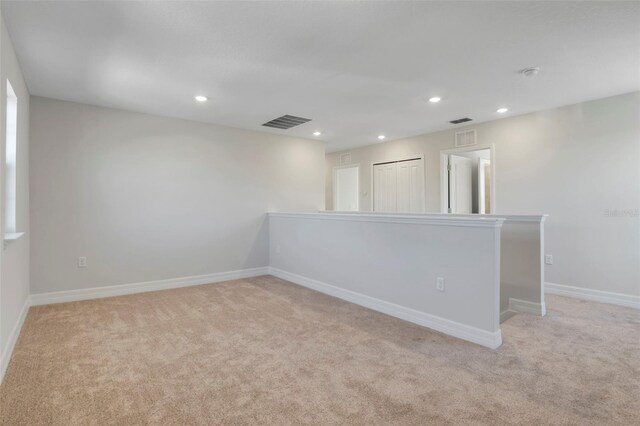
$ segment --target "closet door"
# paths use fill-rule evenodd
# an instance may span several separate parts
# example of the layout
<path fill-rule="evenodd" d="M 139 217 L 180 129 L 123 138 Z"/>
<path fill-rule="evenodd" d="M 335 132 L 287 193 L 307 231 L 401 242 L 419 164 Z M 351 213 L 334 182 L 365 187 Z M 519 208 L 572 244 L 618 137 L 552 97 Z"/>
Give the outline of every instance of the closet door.
<path fill-rule="evenodd" d="M 424 175 L 423 162 L 420 158 L 415 160 L 403 161 L 396 163 L 397 173 L 397 212 L 404 213 L 419 213 L 424 212 Z"/>
<path fill-rule="evenodd" d="M 373 210 L 380 212 L 396 212 L 397 184 L 397 180 L 396 163 L 388 163 L 386 164 L 376 164 L 373 169 L 374 177 L 374 199 Z"/>

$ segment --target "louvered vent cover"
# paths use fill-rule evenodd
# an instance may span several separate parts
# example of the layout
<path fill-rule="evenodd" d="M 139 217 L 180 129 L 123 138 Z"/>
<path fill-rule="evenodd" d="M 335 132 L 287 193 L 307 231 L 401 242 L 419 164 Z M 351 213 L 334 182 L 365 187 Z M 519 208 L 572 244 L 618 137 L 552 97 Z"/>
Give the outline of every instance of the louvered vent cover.
<path fill-rule="evenodd" d="M 350 164 L 351 162 L 351 153 L 342 153 L 344 154 L 340 154 L 340 164 L 343 165 Z"/>
<path fill-rule="evenodd" d="M 281 129 L 288 129 L 305 123 L 311 121 L 311 119 L 304 118 L 290 115 L 285 115 L 280 117 L 263 124 L 263 126 L 271 127 Z"/>
<path fill-rule="evenodd" d="M 467 117 L 463 118 L 462 118 L 450 121 L 450 123 L 454 124 L 458 124 L 466 122 L 472 121 L 472 119 Z"/>
<path fill-rule="evenodd" d="M 455 132 L 455 147 L 463 147 L 477 144 L 476 131 L 475 129 L 471 130 L 459 132 Z"/>

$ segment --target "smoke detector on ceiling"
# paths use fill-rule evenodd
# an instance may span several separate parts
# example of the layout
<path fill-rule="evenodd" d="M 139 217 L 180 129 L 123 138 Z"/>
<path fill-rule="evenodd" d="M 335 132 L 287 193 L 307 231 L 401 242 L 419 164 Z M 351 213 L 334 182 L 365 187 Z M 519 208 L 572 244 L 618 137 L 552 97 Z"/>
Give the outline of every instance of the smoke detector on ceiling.
<path fill-rule="evenodd" d="M 526 68 L 520 71 L 521 74 L 527 77 L 533 77 L 537 75 L 540 71 L 540 67 L 528 67 L 530 68 Z"/>

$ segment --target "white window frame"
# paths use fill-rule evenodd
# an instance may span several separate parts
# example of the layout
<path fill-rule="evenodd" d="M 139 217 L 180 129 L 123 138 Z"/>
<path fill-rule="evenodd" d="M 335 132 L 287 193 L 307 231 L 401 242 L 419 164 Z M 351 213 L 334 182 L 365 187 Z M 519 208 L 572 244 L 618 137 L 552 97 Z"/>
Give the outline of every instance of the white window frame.
<path fill-rule="evenodd" d="M 5 141 L 4 186 L 4 243 L 5 249 L 9 242 L 16 240 L 24 234 L 23 232 L 18 232 L 17 223 L 17 151 L 18 115 L 18 98 L 9 80 L 7 78 L 6 83 L 5 116 Z"/>

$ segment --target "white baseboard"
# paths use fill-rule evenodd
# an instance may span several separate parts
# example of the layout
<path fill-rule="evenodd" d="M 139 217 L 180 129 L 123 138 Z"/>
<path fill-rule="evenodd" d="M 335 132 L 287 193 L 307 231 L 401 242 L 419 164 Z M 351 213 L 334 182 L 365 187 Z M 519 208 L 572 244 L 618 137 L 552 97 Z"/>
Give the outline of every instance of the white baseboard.
<path fill-rule="evenodd" d="M 517 315 L 517 312 L 508 309 L 506 310 L 501 312 L 500 315 L 500 323 L 502 323 L 507 320 L 511 318 L 516 315 Z"/>
<path fill-rule="evenodd" d="M 519 313 L 526 313 L 535 315 L 540 316 L 546 316 L 546 307 L 544 303 L 537 303 L 513 298 L 509 298 L 509 308 L 501 312 L 500 317 L 500 321 L 501 323 L 511 318 Z"/>
<path fill-rule="evenodd" d="M 546 282 L 545 285 L 545 293 L 558 295 L 585 300 L 611 304 L 638 309 L 640 309 L 640 296 L 631 295 L 611 292 L 589 289 Z"/>
<path fill-rule="evenodd" d="M 546 307 L 544 303 L 537 303 L 513 298 L 509 298 L 509 310 L 518 313 L 527 313 L 540 316 L 546 316 Z"/>
<path fill-rule="evenodd" d="M 433 315 L 395 304 L 338 287 L 276 268 L 270 267 L 270 274 L 274 276 L 316 291 L 327 294 L 370 309 L 450 335 L 465 340 L 494 349 L 500 346 L 502 342 L 501 331 L 490 332 Z"/>
<path fill-rule="evenodd" d="M 33 294 L 30 296 L 31 306 L 102 298 L 169 289 L 205 284 L 252 277 L 269 274 L 269 267 L 254 268 L 195 276 L 119 285 L 98 287 L 85 289 Z"/>
<path fill-rule="evenodd" d="M 17 321 L 12 330 L 5 348 L 4 347 L 0 359 L 0 384 L 3 379 L 16 343 L 24 322 L 29 309 L 30 303 L 29 297 L 27 297 L 20 313 Z"/>

